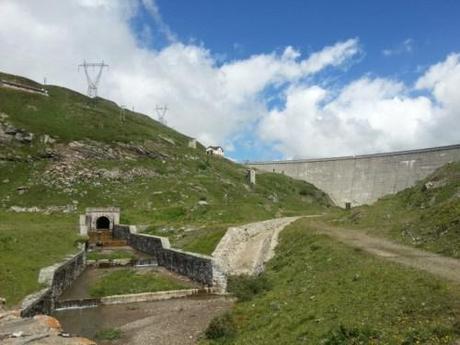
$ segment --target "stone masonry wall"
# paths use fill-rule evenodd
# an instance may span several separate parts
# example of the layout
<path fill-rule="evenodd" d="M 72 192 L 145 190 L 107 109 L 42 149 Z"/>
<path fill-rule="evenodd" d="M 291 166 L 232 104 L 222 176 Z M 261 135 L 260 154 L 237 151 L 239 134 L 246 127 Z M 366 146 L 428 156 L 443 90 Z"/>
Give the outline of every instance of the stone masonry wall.
<path fill-rule="evenodd" d="M 127 225 L 114 225 L 113 232 L 113 238 L 117 240 L 126 240 L 126 242 L 129 238 L 130 232 L 129 226 Z"/>
<path fill-rule="evenodd" d="M 187 252 L 176 249 L 162 249 L 157 256 L 158 264 L 172 271 L 186 276 L 192 279 L 208 286 L 213 286 L 213 270 L 212 259 L 207 256 Z"/>
<path fill-rule="evenodd" d="M 49 314 L 54 310 L 56 301 L 66 288 L 68 288 L 84 270 L 86 265 L 86 253 L 83 247 L 79 252 L 62 262 L 42 269 L 39 274 L 39 283 L 45 285 L 46 287 L 38 292 L 28 296 L 23 301 L 21 309 L 21 316 L 28 317 L 38 314 Z"/>
<path fill-rule="evenodd" d="M 158 264 L 172 271 L 188 277 L 203 284 L 210 286 L 214 286 L 213 277 L 213 265 L 212 258 L 208 256 L 184 251 L 177 249 L 171 248 L 168 238 L 143 234 L 137 234 L 130 232 L 128 225 L 118 225 L 114 227 L 113 234 L 114 238 L 127 240 L 129 245 L 138 250 L 156 257 Z"/>

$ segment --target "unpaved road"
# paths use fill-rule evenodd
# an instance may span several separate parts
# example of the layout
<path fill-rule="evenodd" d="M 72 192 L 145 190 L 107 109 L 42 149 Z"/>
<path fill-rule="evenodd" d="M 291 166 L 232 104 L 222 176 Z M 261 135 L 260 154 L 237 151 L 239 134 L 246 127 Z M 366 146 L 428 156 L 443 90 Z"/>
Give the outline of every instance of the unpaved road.
<path fill-rule="evenodd" d="M 285 217 L 252 223 L 236 227 L 232 227 L 228 229 L 225 235 L 219 243 L 212 255 L 219 266 L 225 274 L 233 274 L 231 275 L 246 274 L 250 275 L 261 272 L 265 263 L 274 255 L 274 248 L 276 247 L 279 233 L 288 225 L 300 217 Z"/>
<path fill-rule="evenodd" d="M 313 229 L 319 233 L 328 235 L 352 247 L 361 249 L 374 255 L 381 258 L 392 261 L 417 269 L 429 272 L 439 277 L 458 283 L 460 283 L 460 260 L 443 256 L 411 247 L 395 243 L 391 241 L 381 238 L 369 236 L 362 231 L 336 227 L 317 221 L 312 221 L 310 225 Z"/>

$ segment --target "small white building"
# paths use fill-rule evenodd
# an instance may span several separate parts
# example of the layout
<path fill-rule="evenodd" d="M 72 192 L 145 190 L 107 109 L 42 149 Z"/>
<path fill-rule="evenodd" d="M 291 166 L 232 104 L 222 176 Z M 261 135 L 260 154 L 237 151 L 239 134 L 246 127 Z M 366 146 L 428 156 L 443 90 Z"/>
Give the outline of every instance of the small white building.
<path fill-rule="evenodd" d="M 220 146 L 208 146 L 206 149 L 207 156 L 208 155 L 214 156 L 219 156 L 223 157 L 224 155 L 224 151 L 222 147 Z"/>

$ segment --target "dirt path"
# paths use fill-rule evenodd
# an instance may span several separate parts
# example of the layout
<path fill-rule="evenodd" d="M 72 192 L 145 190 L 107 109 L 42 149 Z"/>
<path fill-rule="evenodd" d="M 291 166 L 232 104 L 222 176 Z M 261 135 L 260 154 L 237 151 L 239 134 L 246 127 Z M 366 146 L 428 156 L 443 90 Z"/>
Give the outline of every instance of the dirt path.
<path fill-rule="evenodd" d="M 265 263 L 274 256 L 274 249 L 278 242 L 278 234 L 288 225 L 300 217 L 285 217 L 247 224 L 242 226 L 229 228 L 225 235 L 219 243 L 212 255 L 217 263 L 224 273 L 229 274 L 254 274 L 262 271 Z"/>
<path fill-rule="evenodd" d="M 411 247 L 395 243 L 385 239 L 370 236 L 361 231 L 342 228 L 331 226 L 321 222 L 316 221 L 312 221 L 311 226 L 319 233 L 328 235 L 352 247 L 361 249 L 374 255 L 388 260 L 400 263 L 404 265 L 431 273 L 439 277 L 458 283 L 460 283 L 460 260 L 443 256 Z"/>

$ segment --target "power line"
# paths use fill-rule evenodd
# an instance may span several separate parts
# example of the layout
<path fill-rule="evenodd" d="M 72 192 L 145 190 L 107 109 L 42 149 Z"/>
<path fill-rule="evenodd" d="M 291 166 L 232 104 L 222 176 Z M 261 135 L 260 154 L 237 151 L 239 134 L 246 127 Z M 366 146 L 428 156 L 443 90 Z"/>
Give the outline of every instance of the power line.
<path fill-rule="evenodd" d="M 105 64 L 103 60 L 101 63 L 89 63 L 84 60 L 83 64 L 77 65 L 79 70 L 81 66 L 82 68 L 83 66 L 86 77 L 88 85 L 88 88 L 87 95 L 92 98 L 97 97 L 97 93 L 98 85 L 100 81 L 104 67 L 109 67 L 109 65 Z M 97 74 L 93 77 L 90 73 L 90 69 L 94 71 L 94 70 L 98 70 Z"/>

